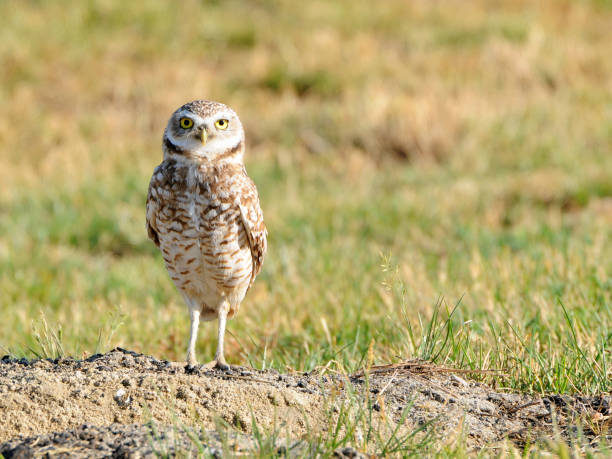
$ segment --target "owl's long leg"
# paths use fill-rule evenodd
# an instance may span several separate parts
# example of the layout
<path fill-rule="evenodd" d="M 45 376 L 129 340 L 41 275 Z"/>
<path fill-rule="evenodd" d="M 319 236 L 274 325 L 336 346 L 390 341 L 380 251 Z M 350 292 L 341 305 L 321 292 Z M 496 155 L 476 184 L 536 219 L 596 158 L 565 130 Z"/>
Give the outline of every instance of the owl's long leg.
<path fill-rule="evenodd" d="M 196 308 L 190 306 L 190 316 L 191 322 L 189 343 L 188 347 L 187 356 L 187 360 L 188 366 L 197 366 L 197 361 L 195 353 L 195 348 L 197 339 L 198 325 L 199 327 L 200 309 Z"/>
<path fill-rule="evenodd" d="M 226 362 L 224 356 L 224 336 L 229 305 L 226 301 L 219 309 L 218 316 L 218 343 L 216 352 L 214 360 L 204 365 L 209 368 L 218 368 L 224 370 L 229 370 L 230 366 Z"/>
<path fill-rule="evenodd" d="M 229 369 L 229 366 L 226 362 L 224 356 L 224 337 L 226 325 L 228 311 L 225 304 L 219 311 L 218 326 L 218 341 L 217 350 L 215 355 L 215 359 L 217 362 L 217 367 L 224 369 Z"/>

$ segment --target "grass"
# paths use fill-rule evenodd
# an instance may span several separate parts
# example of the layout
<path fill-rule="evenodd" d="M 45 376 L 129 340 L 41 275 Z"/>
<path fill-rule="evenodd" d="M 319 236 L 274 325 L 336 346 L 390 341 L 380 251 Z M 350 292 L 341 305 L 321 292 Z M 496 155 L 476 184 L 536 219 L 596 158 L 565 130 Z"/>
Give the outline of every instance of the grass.
<path fill-rule="evenodd" d="M 184 359 L 188 326 L 187 313 L 144 229 L 144 202 L 150 173 L 160 159 L 161 132 L 171 111 L 189 99 L 210 98 L 227 102 L 237 110 L 247 129 L 247 167 L 259 188 L 270 237 L 265 268 L 230 327 L 226 345 L 229 361 L 267 368 L 308 370 L 329 363 L 343 371 L 359 369 L 371 348 L 377 364 L 410 357 L 429 358 L 444 365 L 501 370 L 503 375 L 482 377 L 499 388 L 537 392 L 603 393 L 612 390 L 610 362 L 612 339 L 612 66 L 609 33 L 612 11 L 609 1 L 550 0 L 541 2 L 389 2 L 376 6 L 351 2 L 229 1 L 186 1 L 179 8 L 162 1 L 129 4 L 114 1 L 80 2 L 67 9 L 59 2 L 1 2 L 0 60 L 3 64 L 0 89 L 0 287 L 3 316 L 0 347 L 20 357 L 62 353 L 79 356 L 119 345 L 172 360 Z M 212 324 L 202 326 L 197 352 L 202 360 L 212 356 L 216 340 Z"/>

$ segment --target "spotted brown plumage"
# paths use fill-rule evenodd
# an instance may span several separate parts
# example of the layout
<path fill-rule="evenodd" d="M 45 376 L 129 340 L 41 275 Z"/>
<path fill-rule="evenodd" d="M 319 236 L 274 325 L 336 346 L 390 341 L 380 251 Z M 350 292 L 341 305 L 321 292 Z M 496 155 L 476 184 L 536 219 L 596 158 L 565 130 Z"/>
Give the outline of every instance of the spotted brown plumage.
<path fill-rule="evenodd" d="M 154 171 L 150 182 L 147 200 L 147 229 L 149 237 L 161 251 L 167 269 L 174 283 L 183 296 L 190 310 L 191 330 L 187 358 L 189 365 L 196 365 L 195 344 L 199 320 L 219 320 L 217 353 L 210 365 L 226 367 L 223 351 L 223 341 L 226 317 L 231 317 L 237 312 L 246 293 L 261 270 L 266 250 L 266 230 L 255 184 L 248 176 L 243 163 L 244 147 L 244 133 L 238 117 L 229 107 L 215 102 L 194 101 L 179 108 L 172 116 L 164 133 L 163 144 L 164 160 Z"/>

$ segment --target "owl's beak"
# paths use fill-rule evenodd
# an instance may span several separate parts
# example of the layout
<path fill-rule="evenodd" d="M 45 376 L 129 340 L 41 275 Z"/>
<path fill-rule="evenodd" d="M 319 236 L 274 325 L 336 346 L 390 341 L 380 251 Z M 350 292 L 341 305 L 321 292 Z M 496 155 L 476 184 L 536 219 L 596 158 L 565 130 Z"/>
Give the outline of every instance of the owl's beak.
<path fill-rule="evenodd" d="M 200 135 L 200 139 L 202 143 L 202 145 L 205 145 L 207 141 L 207 133 L 205 128 L 204 127 L 201 131 Z"/>

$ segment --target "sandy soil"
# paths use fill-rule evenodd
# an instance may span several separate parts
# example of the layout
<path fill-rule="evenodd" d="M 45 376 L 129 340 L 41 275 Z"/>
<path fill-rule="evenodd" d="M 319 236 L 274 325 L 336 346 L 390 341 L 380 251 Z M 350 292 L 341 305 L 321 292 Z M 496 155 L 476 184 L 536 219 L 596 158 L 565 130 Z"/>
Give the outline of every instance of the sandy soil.
<path fill-rule="evenodd" d="M 419 362 L 408 362 L 402 366 L 374 367 L 367 378 L 363 375 L 344 376 L 318 372 L 289 374 L 233 367 L 231 371 L 187 372 L 182 364 L 163 361 L 120 348 L 103 355 L 95 355 L 82 361 L 72 359 L 19 361 L 5 357 L 0 362 L 0 410 L 3 420 L 0 433 L 0 452 L 7 457 L 26 457 L 32 454 L 52 453 L 62 455 L 137 457 L 159 452 L 170 454 L 177 451 L 207 451 L 214 455 L 228 447 L 238 451 L 256 448 L 252 430 L 253 420 L 262 432 L 280 428 L 285 441 L 277 447 L 299 452 L 301 439 L 318 433 L 324 435 L 333 419 L 347 407 L 371 406 L 375 422 L 392 429 L 399 423 L 401 431 L 410 431 L 431 421 L 436 434 L 450 444 L 462 434 L 472 450 L 494 445 L 507 439 L 518 446 L 558 434 L 569 438 L 576 433 L 575 424 L 581 423 L 587 441 L 594 442 L 602 439 L 611 423 L 612 397 L 608 395 L 596 397 L 551 396 L 543 398 L 496 392 L 484 385 L 469 381 L 467 375 Z M 216 429 L 221 419 L 236 428 L 230 438 L 220 439 Z M 346 450 L 349 456 L 357 451 Z"/>

